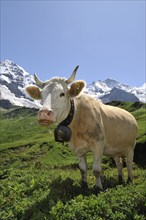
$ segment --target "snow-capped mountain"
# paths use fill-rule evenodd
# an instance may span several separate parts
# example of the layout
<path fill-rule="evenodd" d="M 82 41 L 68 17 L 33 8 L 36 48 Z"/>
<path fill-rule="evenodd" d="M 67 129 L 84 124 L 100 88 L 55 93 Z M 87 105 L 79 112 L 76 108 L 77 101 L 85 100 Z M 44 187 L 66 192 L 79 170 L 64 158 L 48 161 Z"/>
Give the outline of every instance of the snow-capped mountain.
<path fill-rule="evenodd" d="M 109 102 L 115 100 L 120 101 L 135 102 L 139 101 L 144 102 L 146 103 L 146 83 L 142 84 L 144 85 L 140 87 L 132 87 L 128 85 L 122 84 L 113 79 L 105 79 L 107 80 L 103 81 L 100 80 L 89 85 L 87 87 L 85 91 L 87 93 L 93 95 L 96 99 L 100 99 L 101 100 L 105 103 L 105 102 Z"/>
<path fill-rule="evenodd" d="M 22 106 L 34 108 L 39 108 L 40 105 L 39 102 L 31 100 L 26 94 L 24 90 L 24 87 L 29 84 L 33 84 L 34 82 L 33 76 L 31 75 L 22 68 L 16 64 L 11 61 L 7 60 L 6 60 L 2 62 L 0 62 L 0 79 L 1 89 L 0 87 L 1 92 L 0 103 L 2 105 L 0 106 L 5 108 L 13 106 Z"/>
<path fill-rule="evenodd" d="M 12 106 L 22 106 L 34 108 L 38 108 L 41 106 L 40 105 L 39 101 L 34 101 L 27 96 L 24 89 L 26 85 L 30 84 L 34 84 L 34 80 L 32 75 L 27 72 L 21 67 L 11 61 L 7 60 L 0 62 L 0 79 L 1 89 L 0 106 L 4 108 L 9 108 Z M 146 102 L 146 83 L 141 87 L 131 87 L 127 85 L 122 84 L 112 79 L 106 79 L 105 81 L 101 81 L 101 80 L 94 82 L 86 87 L 85 92 L 93 96 L 97 99 L 101 99 L 104 103 L 109 102 L 113 100 L 124 101 L 129 101 L 134 102 L 139 101 Z"/>

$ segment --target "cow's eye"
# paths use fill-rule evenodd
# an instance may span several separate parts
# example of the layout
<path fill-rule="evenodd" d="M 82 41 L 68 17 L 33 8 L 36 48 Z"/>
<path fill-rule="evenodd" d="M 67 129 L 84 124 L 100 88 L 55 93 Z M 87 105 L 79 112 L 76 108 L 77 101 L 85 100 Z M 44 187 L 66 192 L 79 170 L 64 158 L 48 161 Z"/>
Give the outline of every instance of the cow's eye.
<path fill-rule="evenodd" d="M 60 92 L 60 97 L 62 97 L 66 95 L 62 92 L 61 94 Z"/>

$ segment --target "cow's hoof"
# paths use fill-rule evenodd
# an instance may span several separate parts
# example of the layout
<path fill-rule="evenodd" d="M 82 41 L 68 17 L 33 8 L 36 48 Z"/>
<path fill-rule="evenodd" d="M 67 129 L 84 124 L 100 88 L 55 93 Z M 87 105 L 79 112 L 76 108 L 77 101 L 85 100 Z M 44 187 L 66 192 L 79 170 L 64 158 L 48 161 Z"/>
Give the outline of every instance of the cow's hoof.
<path fill-rule="evenodd" d="M 81 183 L 81 187 L 85 189 L 88 189 L 88 186 L 87 182 L 83 181 Z"/>
<path fill-rule="evenodd" d="M 104 190 L 96 186 L 93 187 L 93 188 L 93 192 L 96 196 L 97 195 Z"/>
<path fill-rule="evenodd" d="M 132 179 L 129 177 L 128 176 L 127 183 L 128 184 L 132 183 Z"/>
<path fill-rule="evenodd" d="M 118 178 L 118 183 L 119 185 L 123 184 L 123 179 L 121 175 L 119 175 Z"/>

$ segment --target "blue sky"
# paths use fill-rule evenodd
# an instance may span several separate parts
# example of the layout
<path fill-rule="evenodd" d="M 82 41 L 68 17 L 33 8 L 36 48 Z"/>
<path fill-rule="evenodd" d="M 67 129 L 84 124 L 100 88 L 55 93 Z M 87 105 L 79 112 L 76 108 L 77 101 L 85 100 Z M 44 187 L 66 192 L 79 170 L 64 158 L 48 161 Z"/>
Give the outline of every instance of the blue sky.
<path fill-rule="evenodd" d="M 145 1 L 141 0 L 121 1 L 36 1 L 26 1 L 1 0 L 1 61 L 7 59 L 12 60 L 22 67 L 32 75 L 35 71 L 41 79 L 44 80 L 57 75 L 61 76 L 68 77 L 76 65 L 80 65 L 76 79 L 84 79 L 88 84 L 98 80 L 103 80 L 107 78 L 113 78 L 123 83 L 133 86 L 141 86 L 145 81 L 145 22 Z"/>

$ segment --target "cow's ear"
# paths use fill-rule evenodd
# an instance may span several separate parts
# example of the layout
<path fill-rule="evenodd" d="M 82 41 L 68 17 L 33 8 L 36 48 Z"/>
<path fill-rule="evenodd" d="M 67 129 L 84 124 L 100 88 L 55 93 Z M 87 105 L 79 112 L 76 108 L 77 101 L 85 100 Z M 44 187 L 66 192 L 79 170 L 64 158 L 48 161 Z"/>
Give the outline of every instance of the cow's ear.
<path fill-rule="evenodd" d="M 33 98 L 34 99 L 38 100 L 41 99 L 41 89 L 40 91 L 39 87 L 32 85 L 25 87 L 25 89 L 29 96 Z"/>
<path fill-rule="evenodd" d="M 83 81 L 74 81 L 76 82 L 72 83 L 68 93 L 69 93 L 70 98 L 71 97 L 75 97 L 79 95 L 85 86 L 85 82 Z"/>

